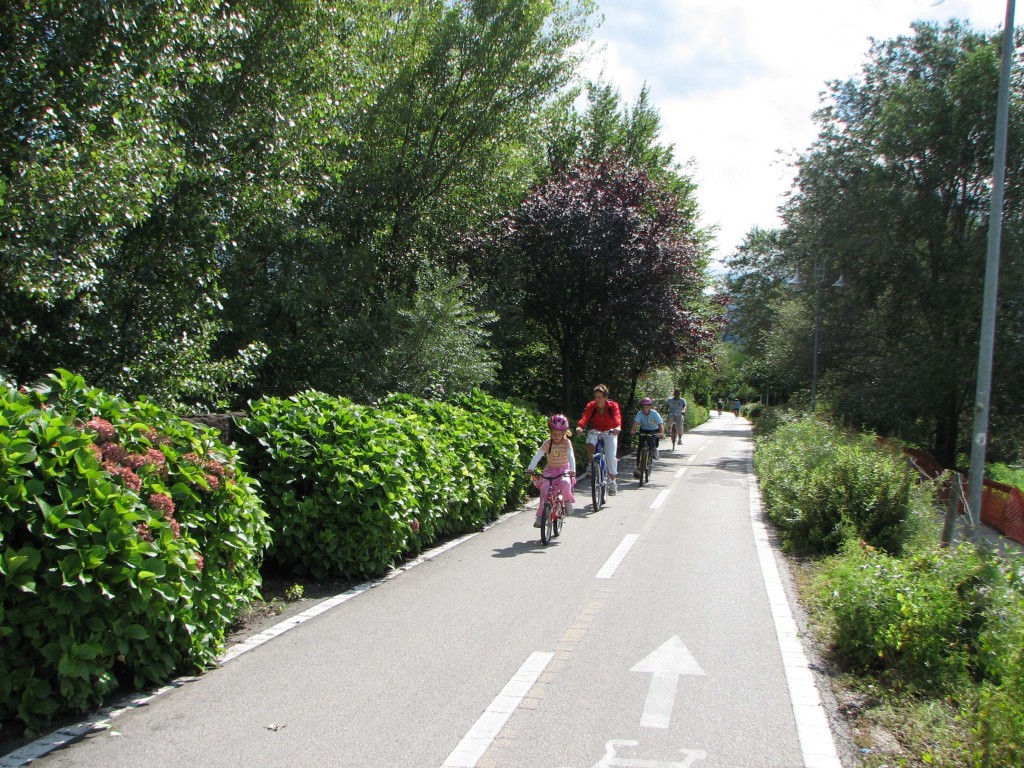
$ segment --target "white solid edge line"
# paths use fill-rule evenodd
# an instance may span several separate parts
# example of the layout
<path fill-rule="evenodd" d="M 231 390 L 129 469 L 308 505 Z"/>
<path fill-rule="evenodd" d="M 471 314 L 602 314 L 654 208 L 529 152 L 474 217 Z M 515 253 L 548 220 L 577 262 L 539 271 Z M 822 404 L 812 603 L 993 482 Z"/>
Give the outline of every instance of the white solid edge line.
<path fill-rule="evenodd" d="M 528 658 L 476 722 L 444 762 L 442 768 L 475 768 L 480 759 L 487 751 L 506 723 L 555 655 L 550 652 L 534 652 Z"/>
<path fill-rule="evenodd" d="M 761 499 L 758 481 L 754 472 L 752 457 L 748 456 L 747 468 L 749 481 L 750 516 L 763 578 L 767 590 L 771 612 L 781 653 L 805 768 L 843 768 L 837 752 L 830 726 L 802 646 L 786 593 L 783 586 L 766 526 L 763 520 Z"/>
<path fill-rule="evenodd" d="M 178 678 L 155 690 L 131 695 L 100 710 L 77 723 L 62 727 L 0 757 L 0 768 L 21 768 L 57 749 L 73 742 L 93 731 L 110 728 L 110 721 L 127 711 L 143 706 L 155 698 L 180 686 L 181 682 L 192 677 Z M 232 646 L 216 660 L 216 665 L 222 665 L 284 633 L 370 589 L 438 556 L 513 516 L 520 514 L 521 509 L 501 516 L 483 528 L 425 552 L 418 557 L 393 569 L 381 578 L 358 585 L 344 592 L 325 599 L 306 610 Z"/>
<path fill-rule="evenodd" d="M 627 554 L 630 549 L 635 543 L 639 537 L 639 534 L 631 534 L 626 536 L 596 575 L 595 578 L 604 579 L 610 579 Z"/>

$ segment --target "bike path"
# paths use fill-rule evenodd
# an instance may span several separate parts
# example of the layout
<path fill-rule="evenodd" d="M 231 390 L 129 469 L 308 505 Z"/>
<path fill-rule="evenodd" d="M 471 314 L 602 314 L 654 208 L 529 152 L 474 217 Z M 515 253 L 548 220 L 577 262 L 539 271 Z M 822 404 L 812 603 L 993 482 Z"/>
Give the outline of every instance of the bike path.
<path fill-rule="evenodd" d="M 641 490 L 627 480 L 631 462 L 623 461 L 621 492 L 597 513 L 588 508 L 586 481 L 579 487 L 577 513 L 554 544 L 544 548 L 531 525 L 534 505 L 407 572 L 364 591 L 202 677 L 183 681 L 169 692 L 114 719 L 108 728 L 31 763 L 42 766 L 516 766 L 626 766 L 767 767 L 840 765 L 806 749 L 796 713 L 811 704 L 792 700 L 787 683 L 790 667 L 772 618 L 780 598 L 766 589 L 751 520 L 750 443 L 747 423 L 725 417 L 688 434 L 674 456 L 665 450 L 649 485 Z"/>

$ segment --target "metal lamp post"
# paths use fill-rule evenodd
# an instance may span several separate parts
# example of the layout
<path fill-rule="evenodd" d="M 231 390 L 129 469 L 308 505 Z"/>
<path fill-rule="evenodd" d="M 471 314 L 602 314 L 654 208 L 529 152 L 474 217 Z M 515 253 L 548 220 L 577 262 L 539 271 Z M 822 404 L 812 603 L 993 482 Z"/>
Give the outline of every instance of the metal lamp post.
<path fill-rule="evenodd" d="M 817 380 L 821 316 L 821 289 L 825 276 L 825 265 L 815 261 L 814 271 L 815 310 L 813 340 L 811 388 L 811 412 L 816 411 Z M 790 290 L 801 291 L 806 286 L 800 277 L 799 268 L 797 268 L 795 275 L 785 283 Z M 846 288 L 846 283 L 841 275 L 831 287 L 837 290 L 842 290 Z"/>
<path fill-rule="evenodd" d="M 988 423 L 991 388 L 998 280 L 1002 225 L 1002 214 L 1005 179 L 1008 123 L 1010 71 L 1014 52 L 1014 20 L 1015 0 L 1008 0 L 1003 31 L 1001 69 L 997 104 L 992 189 L 989 224 L 975 403 L 975 409 L 969 473 L 969 510 L 973 530 L 977 531 L 980 521 L 986 448 L 988 439 Z"/>

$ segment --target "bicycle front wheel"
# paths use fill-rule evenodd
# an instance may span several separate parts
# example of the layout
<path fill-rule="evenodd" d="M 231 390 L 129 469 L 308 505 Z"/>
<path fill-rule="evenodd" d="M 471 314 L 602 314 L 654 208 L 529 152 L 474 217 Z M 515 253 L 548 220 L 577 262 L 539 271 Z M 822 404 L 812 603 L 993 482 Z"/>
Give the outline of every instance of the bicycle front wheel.
<path fill-rule="evenodd" d="M 552 512 L 550 503 L 546 503 L 542 512 L 541 521 L 541 540 L 542 544 L 547 545 L 553 537 L 552 532 Z"/>
<path fill-rule="evenodd" d="M 592 460 L 590 470 L 590 479 L 592 496 L 593 510 L 596 511 L 600 509 L 601 500 L 601 491 L 603 488 L 603 478 L 601 474 L 600 462 L 596 458 Z"/>
<path fill-rule="evenodd" d="M 649 479 L 650 452 L 649 448 L 645 444 L 640 450 L 638 460 L 638 466 L 639 484 L 641 488 Z"/>
<path fill-rule="evenodd" d="M 565 513 L 565 507 L 564 503 L 557 503 L 553 510 L 553 536 L 556 537 L 560 536 L 564 521 Z"/>

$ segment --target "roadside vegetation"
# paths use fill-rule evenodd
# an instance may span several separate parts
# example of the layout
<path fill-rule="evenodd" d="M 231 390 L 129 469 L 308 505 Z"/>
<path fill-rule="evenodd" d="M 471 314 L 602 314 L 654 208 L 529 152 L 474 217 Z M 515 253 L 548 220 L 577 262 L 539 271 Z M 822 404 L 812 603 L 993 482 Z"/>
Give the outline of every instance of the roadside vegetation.
<path fill-rule="evenodd" d="M 753 229 L 727 261 L 728 276 L 711 275 L 711 232 L 701 227 L 694 169 L 659 140 L 660 118 L 648 87 L 627 104 L 611 84 L 581 76 L 598 9 L 593 0 L 357 0 L 61 4 L 28 0 L 0 17 L 0 524 L 0 716 L 6 733 L 36 732 L 64 714 L 86 711 L 110 694 L 206 667 L 235 622 L 259 603 L 261 573 L 272 567 L 298 596 L 304 579 L 365 579 L 445 538 L 478 528 L 523 498 L 521 470 L 553 411 L 577 415 L 597 381 L 606 382 L 628 416 L 645 394 L 661 401 L 677 386 L 689 400 L 688 428 L 704 422 L 719 396 L 759 423 L 758 463 L 769 511 L 789 551 L 806 565 L 805 597 L 856 701 L 848 705 L 864 729 L 866 765 L 1020 766 L 1023 688 L 1021 574 L 970 543 L 939 550 L 930 493 L 871 435 L 850 435 L 814 417 L 787 421 L 768 402 L 811 408 L 810 384 L 840 419 L 922 448 L 952 468 L 968 443 L 990 181 L 999 40 L 955 22 L 872 44 L 861 75 L 827 85 L 816 142 L 794 160 L 795 181 L 778 230 Z M 1000 303 L 989 453 L 991 477 L 1021 486 L 1024 425 L 1017 384 L 1024 366 L 1024 303 Z M 1002 278 L 1012 298 L 1024 282 L 1024 144 L 1009 146 Z M 184 420 L 185 415 L 235 411 L 235 443 Z M 1024 91 L 1013 87 L 1010 135 L 1024 131 Z"/>
<path fill-rule="evenodd" d="M 546 431 L 539 413 L 472 391 L 439 403 L 399 394 L 371 407 L 309 391 L 288 399 L 256 400 L 243 420 L 243 448 L 224 444 L 216 430 L 195 426 L 146 401 L 128 402 L 87 386 L 81 378 L 61 371 L 32 388 L 0 385 L 0 524 L 0 715 L 4 734 L 35 733 L 71 713 L 91 711 L 114 694 L 163 683 L 175 675 L 200 672 L 216 660 L 234 623 L 262 601 L 269 612 L 302 595 L 304 582 L 354 580 L 377 576 L 440 540 L 478 529 L 522 501 L 526 484 L 521 469 Z M 260 591 L 264 567 L 291 580 L 289 589 L 264 599 Z"/>
<path fill-rule="evenodd" d="M 941 512 L 934 503 L 935 487 L 919 484 L 898 452 L 880 445 L 873 434 L 850 434 L 818 416 L 782 418 L 770 411 L 758 426 L 756 460 L 768 516 L 777 528 L 785 548 L 797 558 L 800 588 L 818 639 L 826 647 L 841 705 L 848 718 L 865 766 L 962 766 L 966 768 L 1008 768 L 1024 765 L 1024 560 L 1003 557 L 967 540 L 943 549 L 939 543 Z"/>

